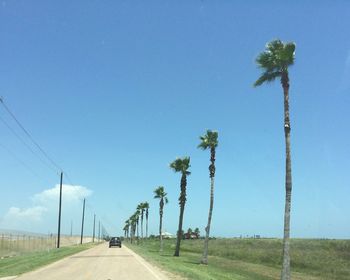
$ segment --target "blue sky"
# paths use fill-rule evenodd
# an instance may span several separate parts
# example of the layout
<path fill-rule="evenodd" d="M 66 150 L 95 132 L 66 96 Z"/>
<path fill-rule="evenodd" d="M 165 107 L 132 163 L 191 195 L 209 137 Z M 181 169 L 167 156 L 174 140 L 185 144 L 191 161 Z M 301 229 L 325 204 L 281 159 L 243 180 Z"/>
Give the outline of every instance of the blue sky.
<path fill-rule="evenodd" d="M 296 43 L 296 61 L 290 72 L 290 104 L 291 108 L 293 185 L 291 233 L 292 237 L 350 238 L 349 170 L 350 40 L 348 34 L 350 5 L 348 1 L 291 1 L 156 1 L 3 1 L 0 5 L 0 94 L 21 122 L 45 150 L 70 176 L 63 202 L 62 230 L 68 234 L 72 220 L 74 232 L 79 233 L 82 198 L 87 197 L 87 234 L 91 228 L 94 211 L 111 234 L 120 234 L 124 222 L 134 211 L 140 201 L 150 201 L 150 233 L 156 233 L 158 226 L 158 203 L 151 192 L 159 185 L 165 185 L 170 203 L 166 206 L 164 226 L 167 231 L 176 233 L 179 210 L 178 202 L 180 175 L 173 173 L 167 165 L 178 156 L 191 155 L 191 175 L 188 179 L 188 198 L 185 211 L 184 229 L 199 227 L 202 233 L 206 224 L 209 200 L 208 152 L 197 149 L 199 137 L 207 129 L 219 130 L 215 199 L 211 234 L 225 237 L 259 234 L 263 236 L 281 237 L 283 229 L 284 191 L 284 150 L 282 90 L 279 81 L 257 88 L 251 86 L 260 74 L 254 61 L 267 42 L 275 38 Z M 41 232 L 55 232 L 57 225 L 57 191 L 58 175 L 35 156 L 0 121 L 0 185 L 1 189 L 0 228 L 10 228 Z M 0 115 L 39 154 L 2 107 Z"/>

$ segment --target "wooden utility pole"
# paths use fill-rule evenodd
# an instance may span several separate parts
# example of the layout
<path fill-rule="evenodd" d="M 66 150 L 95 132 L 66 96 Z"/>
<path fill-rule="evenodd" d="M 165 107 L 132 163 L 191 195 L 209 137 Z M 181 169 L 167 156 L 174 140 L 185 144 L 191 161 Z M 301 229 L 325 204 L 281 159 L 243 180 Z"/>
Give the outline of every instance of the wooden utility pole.
<path fill-rule="evenodd" d="M 57 244 L 57 248 L 60 248 L 60 238 L 61 222 L 61 213 L 62 197 L 62 186 L 63 176 L 63 172 L 61 172 L 60 179 L 60 191 L 59 202 L 59 206 L 58 223 L 58 227 Z"/>
<path fill-rule="evenodd" d="M 93 241 L 92 241 L 94 244 L 95 236 L 95 222 L 96 214 L 94 214 L 94 218 L 93 227 Z"/>
<path fill-rule="evenodd" d="M 84 197 L 83 206 L 82 220 L 81 233 L 81 237 L 80 244 L 84 243 L 83 242 L 83 238 L 84 222 L 85 206 L 85 199 Z"/>

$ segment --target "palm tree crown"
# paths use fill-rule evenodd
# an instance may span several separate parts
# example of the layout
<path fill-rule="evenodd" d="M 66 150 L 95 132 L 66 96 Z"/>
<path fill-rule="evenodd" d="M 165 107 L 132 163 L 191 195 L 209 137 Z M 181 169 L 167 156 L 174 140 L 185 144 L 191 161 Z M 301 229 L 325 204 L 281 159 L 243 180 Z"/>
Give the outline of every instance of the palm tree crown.
<path fill-rule="evenodd" d="M 192 173 L 188 171 L 188 169 L 190 166 L 190 157 L 185 157 L 183 158 L 178 158 L 170 164 L 170 168 L 174 170 L 174 172 L 180 172 L 184 175 L 189 175 Z"/>
<path fill-rule="evenodd" d="M 271 82 L 280 76 L 283 80 L 284 75 L 288 74 L 288 67 L 294 64 L 295 52 L 296 45 L 292 42 L 288 43 L 284 43 L 279 40 L 275 40 L 270 42 L 266 46 L 266 50 L 257 56 L 256 63 L 258 64 L 259 68 L 263 69 L 263 73 L 259 78 L 254 84 L 255 87 L 261 85 L 266 82 Z"/>
<path fill-rule="evenodd" d="M 163 199 L 166 205 L 168 202 L 167 193 L 165 191 L 163 186 L 159 186 L 158 188 L 154 190 L 154 194 L 155 194 L 154 198 L 157 199 L 161 199 L 161 200 Z"/>
<path fill-rule="evenodd" d="M 197 147 L 203 150 L 215 148 L 218 146 L 218 132 L 216 131 L 207 130 L 206 134 L 202 136 L 200 136 L 201 143 Z"/>

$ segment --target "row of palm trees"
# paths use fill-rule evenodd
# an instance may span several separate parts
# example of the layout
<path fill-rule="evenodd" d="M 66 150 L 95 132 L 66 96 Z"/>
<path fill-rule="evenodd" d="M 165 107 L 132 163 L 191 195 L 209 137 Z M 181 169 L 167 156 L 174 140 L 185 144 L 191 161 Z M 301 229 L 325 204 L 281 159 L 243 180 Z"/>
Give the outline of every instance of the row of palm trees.
<path fill-rule="evenodd" d="M 290 221 L 291 199 L 292 184 L 291 163 L 290 133 L 291 129 L 289 109 L 289 66 L 294 64 L 296 44 L 292 42 L 286 44 L 279 40 L 273 40 L 267 44 L 265 50 L 259 54 L 256 60 L 257 65 L 262 71 L 261 75 L 254 84 L 255 87 L 271 82 L 279 78 L 283 89 L 284 111 L 285 159 L 286 157 L 285 173 L 285 193 L 284 229 L 283 242 L 282 263 L 281 280 L 290 280 L 290 255 L 289 251 L 290 245 Z M 201 142 L 198 147 L 204 150 L 210 149 L 210 163 L 209 167 L 210 187 L 210 204 L 207 225 L 205 229 L 206 234 L 204 244 L 203 255 L 201 261 L 202 264 L 208 264 L 208 248 L 214 198 L 215 159 L 216 155 L 216 148 L 218 145 L 218 133 L 214 131 L 208 130 L 205 135 L 200 137 Z M 179 203 L 180 210 L 176 246 L 174 256 L 179 256 L 184 212 L 185 208 L 186 198 L 187 177 L 191 174 L 189 170 L 190 166 L 190 156 L 177 159 L 170 164 L 170 168 L 181 174 Z M 155 197 L 160 200 L 159 212 L 160 216 L 160 223 L 159 227 L 160 239 L 160 248 L 163 249 L 162 236 L 162 221 L 164 204 L 168 202 L 164 188 L 161 186 L 154 191 Z M 132 217 L 138 222 L 139 213 L 137 212 L 127 221 L 133 221 Z"/>
<path fill-rule="evenodd" d="M 202 258 L 200 263 L 207 264 L 208 262 L 208 246 L 214 199 L 214 188 L 215 166 L 216 147 L 218 146 L 218 132 L 209 130 L 207 130 L 206 134 L 200 137 L 201 142 L 197 147 L 203 150 L 210 149 L 210 155 L 209 176 L 211 181 L 210 186 L 210 205 L 207 225 L 205 229 L 206 233 Z M 192 173 L 189 171 L 190 165 L 190 157 L 185 157 L 181 158 L 178 158 L 170 164 L 170 167 L 173 171 L 181 174 L 180 187 L 180 194 L 179 199 L 180 210 L 176 244 L 174 256 L 179 256 L 183 229 L 183 220 L 186 201 L 186 197 L 187 177 Z M 163 215 L 163 211 L 164 205 L 168 203 L 167 194 L 163 186 L 160 186 L 154 190 L 154 198 L 159 199 L 159 213 L 160 219 L 159 226 L 160 248 L 161 252 L 163 249 L 162 223 Z M 140 203 L 137 208 L 135 213 L 127 220 L 124 229 L 126 235 L 128 238 L 128 231 L 131 224 L 131 233 L 134 234 L 136 230 L 138 235 L 138 225 L 139 217 L 141 217 L 141 238 L 143 238 L 143 215 L 144 203 Z"/>
<path fill-rule="evenodd" d="M 144 215 L 146 219 L 146 239 L 148 236 L 148 227 L 149 207 L 149 203 L 147 202 L 142 202 L 137 205 L 136 210 L 133 215 L 130 216 L 128 220 L 125 221 L 124 229 L 123 227 L 125 237 L 128 238 L 130 237 L 130 241 L 133 242 L 133 241 L 137 235 L 137 241 L 139 238 L 139 222 L 141 219 L 141 239 L 143 239 L 144 238 L 143 231 L 144 226 L 143 225 Z"/>

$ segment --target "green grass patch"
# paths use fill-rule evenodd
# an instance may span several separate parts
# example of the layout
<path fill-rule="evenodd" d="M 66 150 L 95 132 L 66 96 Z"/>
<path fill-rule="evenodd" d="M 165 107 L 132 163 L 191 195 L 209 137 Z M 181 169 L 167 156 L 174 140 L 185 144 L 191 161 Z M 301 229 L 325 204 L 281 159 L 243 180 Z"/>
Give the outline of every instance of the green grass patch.
<path fill-rule="evenodd" d="M 0 259 L 0 277 L 11 276 L 18 275 L 35 269 L 51 263 L 63 258 L 74 254 L 93 247 L 98 243 L 87 243 L 82 245 L 76 245 L 67 247 L 63 247 L 58 249 L 51 249 L 50 251 L 46 251 L 30 253 L 12 257 Z"/>
<path fill-rule="evenodd" d="M 130 248 L 152 262 L 164 269 L 183 276 L 190 279 L 208 279 L 255 280 L 280 279 L 281 261 L 282 241 L 278 239 L 218 239 L 209 241 L 209 266 L 199 265 L 203 248 L 203 240 L 183 240 L 181 244 L 180 258 L 173 257 L 175 246 L 175 240 L 165 240 L 163 254 L 159 253 L 159 240 L 148 240 L 139 245 L 127 243 Z M 292 278 L 298 280 L 334 279 L 341 280 L 350 279 L 350 240 L 327 240 L 305 239 L 293 239 L 291 242 L 291 260 Z"/>

